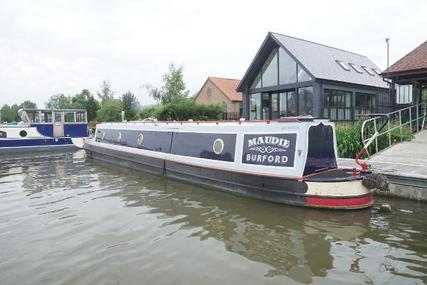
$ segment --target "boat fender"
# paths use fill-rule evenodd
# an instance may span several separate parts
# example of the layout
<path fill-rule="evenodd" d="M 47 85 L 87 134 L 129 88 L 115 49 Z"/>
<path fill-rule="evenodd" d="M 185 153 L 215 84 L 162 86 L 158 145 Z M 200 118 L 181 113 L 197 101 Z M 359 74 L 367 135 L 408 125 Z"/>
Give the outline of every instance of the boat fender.
<path fill-rule="evenodd" d="M 384 175 L 376 173 L 372 173 L 365 176 L 364 177 L 362 184 L 369 189 L 378 189 L 379 191 L 388 192 L 389 190 L 389 183 L 387 179 Z"/>
<path fill-rule="evenodd" d="M 379 208 L 379 211 L 383 213 L 391 213 L 392 211 L 391 205 L 387 203 L 383 203 Z"/>

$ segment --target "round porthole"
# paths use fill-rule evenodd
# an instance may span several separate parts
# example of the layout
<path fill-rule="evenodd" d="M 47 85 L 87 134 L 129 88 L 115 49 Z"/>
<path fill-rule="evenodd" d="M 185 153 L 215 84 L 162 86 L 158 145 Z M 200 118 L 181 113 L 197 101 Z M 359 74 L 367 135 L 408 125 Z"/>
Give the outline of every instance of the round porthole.
<path fill-rule="evenodd" d="M 218 155 L 222 153 L 224 149 L 224 141 L 222 139 L 218 138 L 214 141 L 213 145 L 213 149 L 214 153 Z"/>
<path fill-rule="evenodd" d="M 101 134 L 101 139 L 104 140 L 106 135 L 105 131 L 102 131 Z"/>
<path fill-rule="evenodd" d="M 120 142 L 122 138 L 122 134 L 120 131 L 117 137 L 117 141 Z"/>
<path fill-rule="evenodd" d="M 19 133 L 20 136 L 23 137 L 27 137 L 28 133 L 27 135 L 27 131 L 23 130 L 22 129 Z"/>
<path fill-rule="evenodd" d="M 140 134 L 139 135 L 137 140 L 139 145 L 142 145 L 143 143 L 144 137 L 142 133 Z"/>

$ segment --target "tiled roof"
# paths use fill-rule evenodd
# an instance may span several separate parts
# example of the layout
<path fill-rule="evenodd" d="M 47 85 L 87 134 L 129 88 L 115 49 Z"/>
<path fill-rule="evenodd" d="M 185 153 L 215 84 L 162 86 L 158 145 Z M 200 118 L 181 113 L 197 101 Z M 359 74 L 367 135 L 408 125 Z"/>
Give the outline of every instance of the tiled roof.
<path fill-rule="evenodd" d="M 406 55 L 388 68 L 382 74 L 386 75 L 388 73 L 400 72 L 413 71 L 421 69 L 427 69 L 427 41 L 426 41 Z"/>
<path fill-rule="evenodd" d="M 276 33 L 270 33 L 276 41 L 286 49 L 316 78 L 371 86 L 387 88 L 387 84 L 383 80 L 381 76 L 372 71 L 372 68 L 380 70 L 370 59 L 365 56 L 340 49 L 317 43 L 289 36 Z M 352 68 L 348 71 L 344 70 L 336 61 L 341 61 L 348 66 L 351 62 L 363 72 L 357 72 Z M 361 66 L 364 66 L 370 70 L 373 75 L 368 74 Z"/>
<path fill-rule="evenodd" d="M 242 101 L 242 93 L 236 91 L 238 84 L 239 86 L 240 80 L 236 79 L 221 78 L 215 77 L 208 77 L 208 81 L 209 80 L 219 89 L 223 92 L 225 96 L 226 96 L 232 101 Z"/>

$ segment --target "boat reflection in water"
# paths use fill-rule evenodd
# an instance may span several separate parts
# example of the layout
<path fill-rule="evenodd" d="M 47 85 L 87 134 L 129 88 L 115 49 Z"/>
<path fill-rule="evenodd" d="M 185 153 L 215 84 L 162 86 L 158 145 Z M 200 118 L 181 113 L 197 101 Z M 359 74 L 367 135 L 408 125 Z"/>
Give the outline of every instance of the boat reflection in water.
<path fill-rule="evenodd" d="M 27 208 L 37 211 L 46 224 L 55 225 L 62 216 L 66 218 L 60 228 L 51 228 L 53 237 L 61 233 L 64 240 L 59 249 L 74 256 L 69 261 L 78 273 L 93 270 L 98 279 L 69 279 L 80 281 L 102 281 L 103 276 L 121 264 L 118 280 L 124 280 L 133 275 L 142 280 L 164 283 L 180 276 L 190 283 L 198 283 L 202 275 L 210 276 L 219 275 L 233 283 L 248 282 L 252 284 L 271 281 L 293 281 L 306 284 L 313 282 L 326 284 L 361 283 L 381 283 L 392 280 L 394 284 L 416 281 L 426 282 L 427 249 L 425 242 L 427 235 L 424 223 L 416 217 L 426 215 L 426 210 L 419 204 L 406 201 L 389 201 L 396 210 L 392 215 L 379 215 L 374 208 L 356 211 L 327 211 L 276 204 L 233 195 L 179 182 L 138 172 L 120 171 L 115 167 L 73 154 L 59 154 L 48 159 L 41 158 L 26 162 L 28 169 L 19 168 L 20 162 L 8 162 L 11 176 L 14 172 L 27 173 L 21 183 L 30 204 Z M 25 238 L 37 237 L 36 243 L 49 237 L 40 236 L 39 230 Z M 39 257 L 41 263 L 49 261 L 61 264 L 60 260 Z M 408 214 L 397 209 L 411 208 L 414 214 Z M 67 244 L 70 239 L 78 243 Z"/>

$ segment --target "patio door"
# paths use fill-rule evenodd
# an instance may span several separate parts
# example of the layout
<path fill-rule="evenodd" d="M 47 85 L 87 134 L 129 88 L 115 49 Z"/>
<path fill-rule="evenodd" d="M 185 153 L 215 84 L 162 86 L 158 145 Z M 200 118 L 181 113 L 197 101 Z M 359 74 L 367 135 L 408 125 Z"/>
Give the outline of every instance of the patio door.
<path fill-rule="evenodd" d="M 54 112 L 53 132 L 53 136 L 56 137 L 63 137 L 64 135 L 64 113 L 62 112 Z"/>

